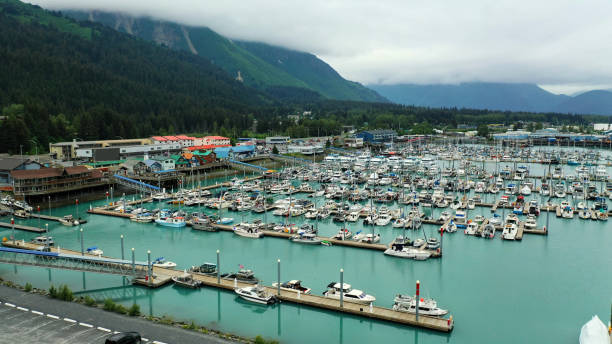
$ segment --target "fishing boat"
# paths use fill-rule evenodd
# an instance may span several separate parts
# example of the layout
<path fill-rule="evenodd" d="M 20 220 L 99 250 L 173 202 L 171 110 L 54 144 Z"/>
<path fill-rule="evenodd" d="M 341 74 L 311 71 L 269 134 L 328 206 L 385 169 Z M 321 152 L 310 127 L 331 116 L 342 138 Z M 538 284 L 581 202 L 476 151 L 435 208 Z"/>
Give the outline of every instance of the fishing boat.
<path fill-rule="evenodd" d="M 163 268 L 173 268 L 177 266 L 177 264 L 173 262 L 169 261 L 168 261 L 163 257 L 157 257 L 153 262 L 153 266 Z"/>
<path fill-rule="evenodd" d="M 434 299 L 428 298 L 420 298 L 418 304 L 418 313 L 421 315 L 426 315 L 430 316 L 441 317 L 449 313 L 448 311 L 437 307 L 437 303 Z M 413 296 L 398 294 L 394 299 L 393 310 L 415 314 L 417 309 L 417 298 Z"/>
<path fill-rule="evenodd" d="M 276 297 L 270 293 L 266 292 L 264 288 L 257 285 L 258 286 L 239 288 L 234 289 L 236 294 L 243 299 L 248 301 L 267 305 L 276 303 L 277 301 Z"/>
<path fill-rule="evenodd" d="M 186 226 L 186 222 L 184 218 L 182 217 L 165 217 L 167 218 L 158 217 L 155 221 L 155 223 L 164 226 L 169 227 L 180 228 Z"/>
<path fill-rule="evenodd" d="M 203 286 L 203 284 L 201 281 L 193 279 L 192 275 L 188 273 L 185 273 L 179 276 L 172 276 L 172 280 L 176 285 L 187 288 L 195 289 L 199 288 Z"/>
<path fill-rule="evenodd" d="M 343 301 L 361 304 L 369 304 L 373 303 L 376 299 L 375 297 L 357 289 L 352 289 L 350 284 L 344 283 L 340 287 L 340 283 L 335 282 L 331 282 L 327 287 L 328 289 L 323 294 L 325 297 L 338 300 L 340 299 L 340 295 L 343 295 Z"/>
<path fill-rule="evenodd" d="M 285 282 L 280 284 L 280 289 L 283 290 L 294 292 L 299 292 L 303 294 L 310 294 L 311 290 L 311 289 L 306 287 L 302 285 L 300 280 L 291 280 L 287 282 Z M 276 288 L 278 287 L 278 283 L 276 282 L 271 285 Z"/>

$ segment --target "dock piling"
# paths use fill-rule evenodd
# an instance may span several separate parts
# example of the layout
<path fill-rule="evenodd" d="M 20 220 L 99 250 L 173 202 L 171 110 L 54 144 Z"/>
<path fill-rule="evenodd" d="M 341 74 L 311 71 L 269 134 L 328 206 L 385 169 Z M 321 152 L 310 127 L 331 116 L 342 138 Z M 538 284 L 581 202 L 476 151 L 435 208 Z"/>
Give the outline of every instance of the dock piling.
<path fill-rule="evenodd" d="M 151 284 L 152 282 L 152 275 L 151 256 L 151 252 L 149 249 L 147 252 L 148 259 L 147 257 L 147 267 L 148 283 Z"/>
<path fill-rule="evenodd" d="M 277 295 L 280 295 L 280 287 L 281 283 L 280 278 L 281 274 L 280 265 L 280 259 L 278 259 L 277 262 L 278 266 L 277 283 Z"/>
<path fill-rule="evenodd" d="M 121 259 L 123 260 L 125 259 L 124 254 L 124 235 L 122 235 L 124 234 L 120 235 L 121 243 Z"/>
<path fill-rule="evenodd" d="M 217 284 L 220 284 L 220 251 L 218 250 L 216 251 L 217 257 L 217 267 L 216 272 L 217 280 Z"/>
<path fill-rule="evenodd" d="M 11 218 L 12 234 L 13 244 L 15 244 L 15 239 L 16 241 L 15 234 L 15 223 L 14 218 Z"/>
<path fill-rule="evenodd" d="M 132 256 L 132 273 L 134 276 L 135 272 L 135 248 L 131 248 Z"/>
<path fill-rule="evenodd" d="M 83 229 L 81 226 L 80 231 L 80 236 L 81 252 L 82 257 L 84 254 L 84 250 L 83 233 Z"/>
<path fill-rule="evenodd" d="M 343 283 L 343 268 L 341 268 L 340 271 L 340 285 L 341 289 L 340 296 L 340 307 L 343 308 L 343 296 L 344 292 Z"/>

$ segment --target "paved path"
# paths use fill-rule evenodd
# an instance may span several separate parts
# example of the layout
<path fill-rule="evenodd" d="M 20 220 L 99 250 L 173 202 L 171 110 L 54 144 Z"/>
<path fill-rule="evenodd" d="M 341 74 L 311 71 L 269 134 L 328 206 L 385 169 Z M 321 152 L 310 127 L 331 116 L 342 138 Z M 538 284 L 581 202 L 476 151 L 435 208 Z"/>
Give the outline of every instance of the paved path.
<path fill-rule="evenodd" d="M 0 343 L 64 343 L 68 344 L 77 343 L 104 343 L 105 338 L 113 332 L 137 331 L 150 342 L 195 344 L 206 343 L 232 343 L 226 340 L 192 331 L 156 323 L 137 317 L 129 317 L 75 303 L 56 300 L 45 296 L 24 292 L 10 287 L 0 286 L 0 334 Z"/>

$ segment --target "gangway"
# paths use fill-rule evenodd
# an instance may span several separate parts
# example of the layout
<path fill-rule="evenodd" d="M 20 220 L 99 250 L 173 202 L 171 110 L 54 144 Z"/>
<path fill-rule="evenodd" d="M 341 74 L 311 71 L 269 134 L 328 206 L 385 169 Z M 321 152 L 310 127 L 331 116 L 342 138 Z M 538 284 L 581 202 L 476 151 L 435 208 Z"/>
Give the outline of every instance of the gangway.
<path fill-rule="evenodd" d="M 145 193 L 150 193 L 150 194 L 159 192 L 161 190 L 159 187 L 155 186 L 121 175 L 115 174 L 113 177 L 114 181 L 119 184 L 139 191 Z"/>
<path fill-rule="evenodd" d="M 252 164 L 247 163 L 240 161 L 229 159 L 228 162 L 232 165 L 238 165 L 234 167 L 247 169 L 251 171 L 258 172 L 262 173 L 268 171 L 268 168 Z"/>
<path fill-rule="evenodd" d="M 110 298 L 116 301 L 126 301 L 146 298 L 150 296 L 150 292 L 148 289 L 129 285 L 127 286 L 123 286 L 113 287 L 98 289 L 85 290 L 74 292 L 75 297 L 76 296 L 86 295 L 91 297 L 96 300 L 102 301 Z"/>
<path fill-rule="evenodd" d="M 35 266 L 70 270 L 112 274 L 126 276 L 134 278 L 143 278 L 148 275 L 149 267 L 146 262 L 134 261 L 86 255 L 67 254 L 55 252 L 47 252 L 35 250 L 0 247 L 0 263 Z"/>

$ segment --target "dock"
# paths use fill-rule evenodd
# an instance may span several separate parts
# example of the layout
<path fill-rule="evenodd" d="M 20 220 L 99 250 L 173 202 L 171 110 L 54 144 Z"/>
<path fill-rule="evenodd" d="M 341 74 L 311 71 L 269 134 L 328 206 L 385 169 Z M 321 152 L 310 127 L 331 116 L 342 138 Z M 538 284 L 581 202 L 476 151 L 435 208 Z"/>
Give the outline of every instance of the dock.
<path fill-rule="evenodd" d="M 417 319 L 416 315 L 410 313 L 397 311 L 385 307 L 362 305 L 345 301 L 341 307 L 339 300 L 332 299 L 310 294 L 299 294 L 291 291 L 281 290 L 277 295 L 277 288 L 264 286 L 267 292 L 276 296 L 281 301 L 342 313 L 373 319 L 385 321 L 443 332 L 451 332 L 454 327 L 454 320 L 421 315 Z M 180 276 L 185 273 L 179 269 L 162 268 L 153 266 L 153 273 L 155 277 L 151 280 L 135 279 L 133 283 L 149 287 L 160 287 L 170 282 L 173 276 Z M 202 282 L 205 286 L 232 291 L 236 288 L 245 287 L 254 285 L 237 282 L 232 280 L 220 279 L 218 284 L 216 276 L 211 276 L 196 273 L 192 274 L 194 279 Z M 20 241 L 15 244 L 4 242 L 4 246 L 16 248 L 35 250 L 37 245 Z M 80 255 L 80 252 L 64 249 L 60 249 L 64 253 Z M 58 252 L 58 247 L 51 247 L 51 252 Z"/>
<path fill-rule="evenodd" d="M 17 224 L 14 224 L 14 226 L 15 230 L 19 230 L 38 233 L 44 233 L 46 230 L 44 228 L 40 228 L 29 226 Z M 0 222 L 0 227 L 12 229 L 13 225 L 10 223 Z"/>

